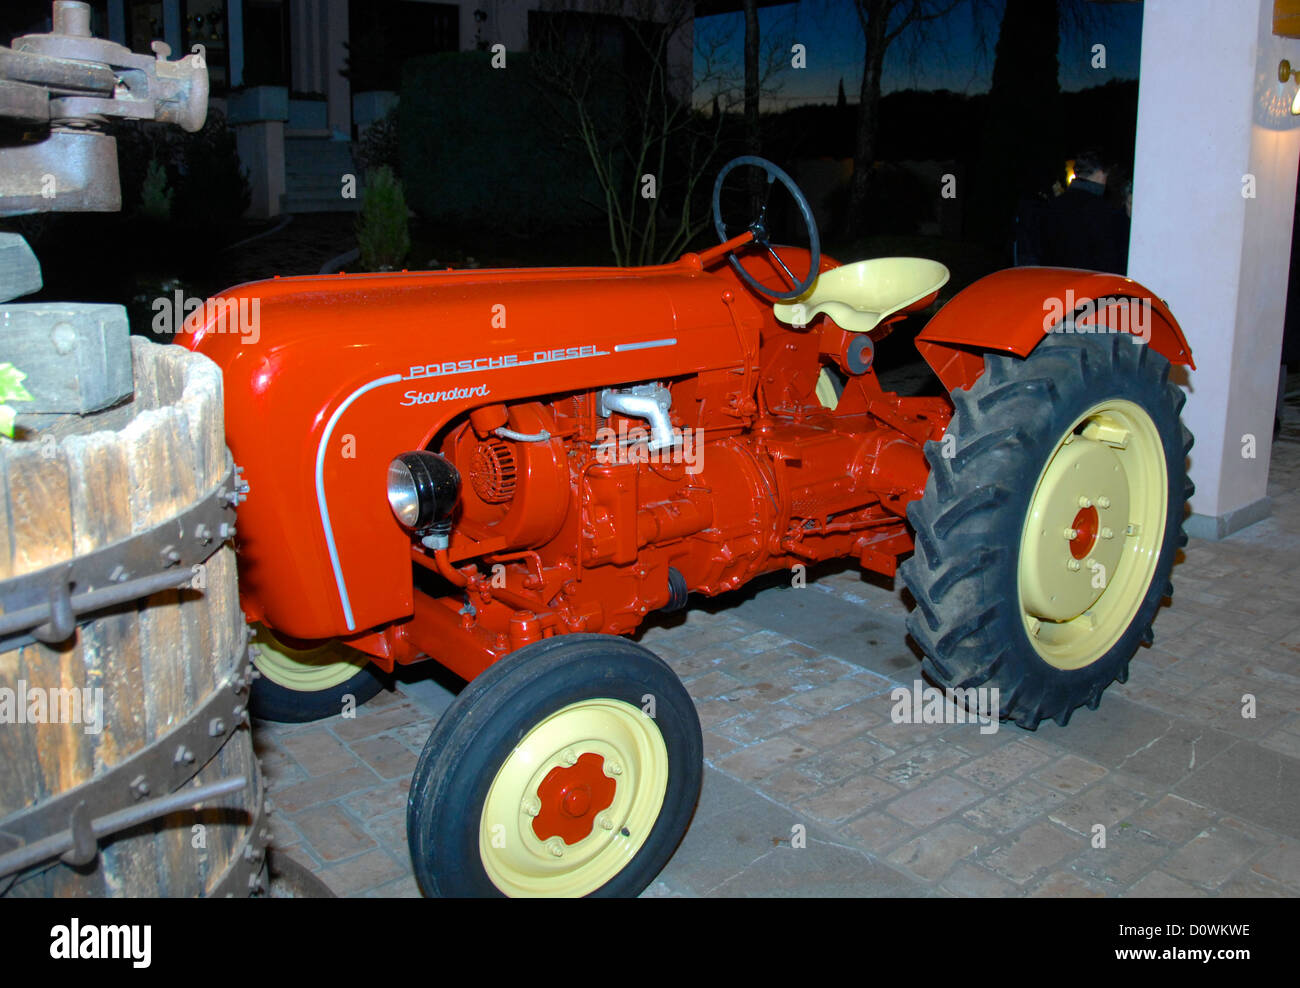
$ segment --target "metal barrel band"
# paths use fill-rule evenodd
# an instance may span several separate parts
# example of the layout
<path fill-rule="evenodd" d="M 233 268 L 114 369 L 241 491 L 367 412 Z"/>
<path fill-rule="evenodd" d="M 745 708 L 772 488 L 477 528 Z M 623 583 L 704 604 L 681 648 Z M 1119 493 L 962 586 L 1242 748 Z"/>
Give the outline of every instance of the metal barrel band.
<path fill-rule="evenodd" d="M 37 860 L 62 855 L 69 864 L 85 864 L 94 859 L 100 837 L 229 791 L 232 778 L 184 792 L 182 788 L 211 761 L 240 726 L 248 723 L 248 691 L 254 678 L 247 627 L 242 625 L 228 670 L 218 686 L 179 725 L 100 776 L 0 820 L 0 876 L 29 866 L 34 844 L 50 850 Z"/>
<path fill-rule="evenodd" d="M 231 513 L 244 497 L 248 486 L 239 478 L 239 468 L 231 464 L 219 482 L 182 512 L 142 532 L 58 564 L 0 582 L 0 653 L 38 641 L 53 645 L 66 640 L 96 612 L 165 590 L 192 586 L 191 568 L 206 561 L 236 532 Z"/>
<path fill-rule="evenodd" d="M 72 811 L 69 829 L 48 836 L 0 856 L 0 877 L 26 869 L 56 856 L 69 865 L 82 866 L 96 860 L 99 839 L 121 831 L 245 788 L 248 781 L 242 776 L 235 776 L 199 787 L 189 788 L 91 819 L 86 801 L 78 802 Z"/>
<path fill-rule="evenodd" d="M 264 782 L 255 762 L 254 767 L 254 783 L 255 797 L 253 802 L 252 819 L 236 847 L 232 850 L 230 859 L 222 875 L 205 894 L 205 898 L 243 897 L 264 892 L 269 888 L 269 877 L 265 872 L 266 850 L 270 843 L 271 833 L 266 818 L 269 811 Z"/>

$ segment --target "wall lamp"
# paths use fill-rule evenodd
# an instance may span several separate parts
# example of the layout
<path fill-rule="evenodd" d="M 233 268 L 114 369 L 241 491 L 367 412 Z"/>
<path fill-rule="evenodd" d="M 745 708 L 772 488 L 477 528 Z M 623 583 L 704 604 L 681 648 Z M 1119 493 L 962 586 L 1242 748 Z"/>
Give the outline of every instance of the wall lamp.
<path fill-rule="evenodd" d="M 1300 83 L 1300 70 L 1293 70 L 1290 61 L 1284 58 L 1279 64 L 1278 71 L 1278 78 L 1281 83 L 1288 83 L 1294 80 Z M 1300 87 L 1297 91 L 1292 103 L 1290 112 L 1294 115 L 1300 115 Z"/>

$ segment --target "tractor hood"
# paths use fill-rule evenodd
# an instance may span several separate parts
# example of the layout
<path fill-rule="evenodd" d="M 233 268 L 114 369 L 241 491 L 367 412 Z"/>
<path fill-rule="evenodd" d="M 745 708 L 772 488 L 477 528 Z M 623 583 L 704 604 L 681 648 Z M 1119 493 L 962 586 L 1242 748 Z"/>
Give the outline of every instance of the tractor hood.
<path fill-rule="evenodd" d="M 707 273 L 693 254 L 673 264 L 647 268 L 481 270 L 279 278 L 242 285 L 216 296 L 188 319 L 178 342 L 213 359 L 223 370 L 227 441 L 251 488 L 239 511 L 241 586 L 246 612 L 291 635 L 309 639 L 356 633 L 411 613 L 409 537 L 392 516 L 385 495 L 386 466 L 399 453 L 424 447 L 449 422 L 479 405 L 668 378 L 742 364 L 741 331 L 756 334 L 765 314 L 732 277 Z"/>

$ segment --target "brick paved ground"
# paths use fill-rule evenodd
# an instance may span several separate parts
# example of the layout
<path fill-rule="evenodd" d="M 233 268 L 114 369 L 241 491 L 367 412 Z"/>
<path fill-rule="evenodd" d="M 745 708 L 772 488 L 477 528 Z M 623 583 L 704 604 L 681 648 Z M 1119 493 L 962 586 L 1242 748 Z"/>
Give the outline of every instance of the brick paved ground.
<path fill-rule="evenodd" d="M 1108 690 L 1098 711 L 1080 710 L 1065 730 L 1048 721 L 1034 733 L 1008 725 L 989 735 L 974 725 L 892 724 L 889 691 L 918 677 L 919 662 L 905 640 L 905 605 L 890 584 L 849 569 L 818 572 L 803 590 L 772 580 L 645 630 L 642 640 L 675 668 L 693 694 L 704 727 L 707 765 L 702 798 L 689 834 L 648 895 L 1289 896 L 1300 894 L 1300 612 L 1295 603 L 1295 560 L 1300 551 L 1300 408 L 1290 408 L 1287 430 L 1273 448 L 1273 517 L 1219 543 L 1192 541 L 1175 573 L 1176 598 L 1155 623 L 1156 645 L 1139 653 L 1129 683 Z M 272 786 L 276 840 L 343 895 L 416 896 L 404 835 L 404 797 L 418 753 L 452 693 L 424 668 L 347 719 L 300 726 L 257 725 L 256 737 Z M 1256 697 L 1256 717 L 1242 717 L 1244 693 Z M 1106 827 L 1106 847 L 1091 846 L 1097 824 Z M 806 847 L 791 845 L 796 825 L 806 831 Z"/>

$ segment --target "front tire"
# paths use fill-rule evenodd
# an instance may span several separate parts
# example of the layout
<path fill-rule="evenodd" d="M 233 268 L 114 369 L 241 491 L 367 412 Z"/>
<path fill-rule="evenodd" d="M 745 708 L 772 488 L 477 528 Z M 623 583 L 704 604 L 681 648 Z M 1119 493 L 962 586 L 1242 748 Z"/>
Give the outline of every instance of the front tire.
<path fill-rule="evenodd" d="M 1124 681 L 1138 645 L 1152 642 L 1152 622 L 1163 598 L 1173 593 L 1169 577 L 1178 548 L 1187 542 L 1182 530 L 1185 502 L 1192 492 L 1184 464 L 1193 439 L 1179 419 L 1185 393 L 1168 379 L 1170 364 L 1163 356 L 1125 334 L 1063 335 L 1048 337 L 1025 360 L 988 353 L 984 373 L 970 389 L 953 392 L 954 415 L 944 440 L 925 446 L 931 470 L 923 499 L 910 505 L 907 515 L 915 530 L 915 553 L 899 570 L 916 603 L 907 627 L 925 654 L 924 670 L 943 687 L 999 689 L 1000 714 L 1031 730 L 1048 717 L 1064 726 L 1077 706 L 1097 707 L 1103 690 L 1114 680 Z"/>
<path fill-rule="evenodd" d="M 534 642 L 496 663 L 471 682 L 438 722 L 419 760 L 408 797 L 407 832 L 416 878 L 422 890 L 430 896 L 635 896 L 659 874 L 685 833 L 698 798 L 702 777 L 702 734 L 693 703 L 674 673 L 652 651 L 609 635 L 571 634 Z"/>
<path fill-rule="evenodd" d="M 260 675 L 253 683 L 250 693 L 250 713 L 259 719 L 280 723 L 305 723 L 341 714 L 347 703 L 359 707 L 386 688 L 382 675 L 365 654 L 335 641 L 304 648 L 297 648 L 278 637 L 263 625 L 255 625 L 253 635 L 253 663 Z"/>

